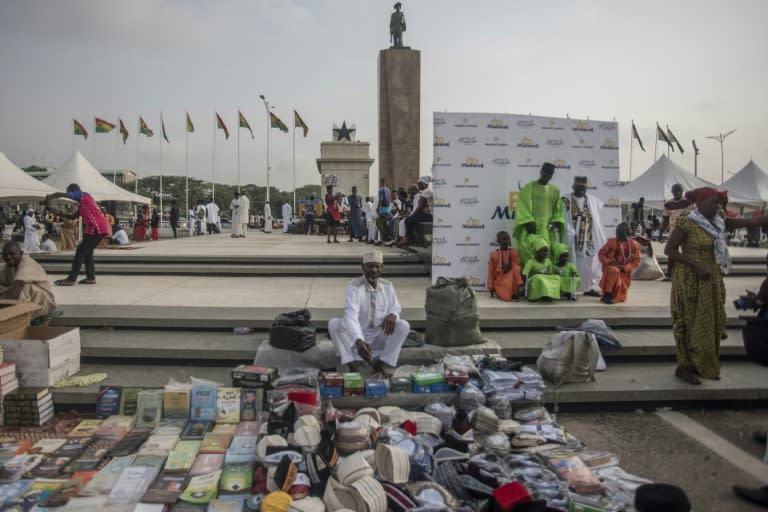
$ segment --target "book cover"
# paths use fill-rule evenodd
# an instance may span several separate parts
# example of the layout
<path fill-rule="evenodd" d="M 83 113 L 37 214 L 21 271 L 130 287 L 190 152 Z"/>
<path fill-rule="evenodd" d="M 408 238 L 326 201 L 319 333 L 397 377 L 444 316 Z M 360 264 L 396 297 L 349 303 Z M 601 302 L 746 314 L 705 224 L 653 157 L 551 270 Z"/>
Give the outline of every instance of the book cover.
<path fill-rule="evenodd" d="M 243 463 L 256 461 L 257 456 L 257 450 L 256 452 L 258 436 L 235 436 L 225 454 L 225 463 Z"/>
<path fill-rule="evenodd" d="M 261 422 L 259 421 L 242 421 L 237 427 L 235 434 L 235 436 L 250 437 L 258 436 L 260 432 Z"/>
<path fill-rule="evenodd" d="M 88 446 L 93 442 L 94 438 L 90 437 L 68 437 L 65 442 L 55 453 L 56 455 L 65 456 L 78 456 L 83 453 Z"/>
<path fill-rule="evenodd" d="M 95 420 L 87 419 L 83 420 L 70 431 L 67 435 L 68 438 L 78 438 L 93 437 L 96 432 L 101 424 L 102 420 Z"/>
<path fill-rule="evenodd" d="M 151 432 L 148 430 L 132 430 L 121 440 L 114 446 L 110 452 L 110 456 L 117 457 L 122 457 L 134 454 L 149 436 Z"/>
<path fill-rule="evenodd" d="M 135 505 L 133 512 L 168 512 L 170 507 L 166 504 L 158 504 L 142 503 L 140 502 Z"/>
<path fill-rule="evenodd" d="M 64 456 L 53 454 L 51 454 L 46 456 L 40 464 L 31 472 L 31 476 L 38 478 L 54 478 L 58 477 L 62 474 L 63 470 L 74 458 L 74 456 Z"/>
<path fill-rule="evenodd" d="M 139 392 L 136 417 L 136 427 L 153 429 L 159 424 L 162 413 L 162 405 L 163 389 L 154 389 L 152 390 L 144 390 Z"/>
<path fill-rule="evenodd" d="M 163 417 L 168 418 L 186 419 L 190 417 L 189 413 L 190 409 L 190 391 L 188 390 L 165 390 L 163 397 Z"/>
<path fill-rule="evenodd" d="M 206 512 L 242 512 L 244 505 L 244 498 L 241 500 L 227 500 L 219 498 L 220 499 L 213 499 L 208 503 L 208 507 Z"/>
<path fill-rule="evenodd" d="M 128 416 L 133 416 L 136 414 L 138 402 L 138 395 L 142 390 L 142 388 L 126 387 L 122 390 L 119 412 L 121 415 Z"/>
<path fill-rule="evenodd" d="M 200 453 L 210 453 L 223 454 L 227 451 L 233 437 L 232 434 L 219 432 L 208 432 L 204 437 L 200 449 Z"/>
<path fill-rule="evenodd" d="M 179 439 L 177 436 L 161 435 L 153 434 L 144 442 L 139 451 L 140 455 L 145 454 L 160 455 L 165 457 L 175 446 Z"/>
<path fill-rule="evenodd" d="M 214 420 L 216 416 L 217 387 L 214 384 L 197 384 L 192 387 L 190 401 L 190 418 L 204 420 Z"/>
<path fill-rule="evenodd" d="M 25 480 L 20 480 L 0 486 L 0 506 L 6 506 L 29 489 L 33 482 L 32 480 L 27 479 Z"/>
<path fill-rule="evenodd" d="M 240 420 L 240 396 L 241 388 L 227 387 L 219 387 L 217 390 L 217 410 L 216 423 L 238 423 Z"/>
<path fill-rule="evenodd" d="M 165 435 L 180 436 L 187 423 L 188 419 L 170 418 L 163 418 L 154 430 L 152 434 L 161 435 Z"/>
<path fill-rule="evenodd" d="M 89 496 L 104 494 L 108 494 L 123 471 L 132 464 L 135 456 L 131 455 L 123 457 L 115 457 L 91 479 L 80 492 L 80 495 Z"/>
<path fill-rule="evenodd" d="M 120 406 L 120 401 L 122 394 L 122 386 L 106 385 L 101 385 L 97 396 L 96 411 L 96 418 L 105 418 L 110 416 L 119 414 Z"/>
<path fill-rule="evenodd" d="M 156 474 L 159 473 L 162 468 L 166 458 L 165 456 L 150 454 L 137 454 L 133 461 L 132 466 L 142 466 L 149 467 L 156 470 Z"/>
<path fill-rule="evenodd" d="M 52 480 L 44 478 L 36 478 L 27 490 L 11 503 L 14 509 L 21 512 L 29 512 L 37 507 L 37 504 L 43 501 L 60 488 L 63 482 L 60 480 Z"/>
<path fill-rule="evenodd" d="M 66 438 L 45 438 L 41 439 L 30 448 L 27 453 L 30 454 L 39 454 L 37 453 L 48 454 L 53 453 L 63 446 L 66 442 Z"/>
<path fill-rule="evenodd" d="M 4 464 L 0 469 L 0 483 L 8 483 L 20 480 L 23 475 L 31 471 L 42 463 L 45 456 L 41 454 L 21 454 L 15 456 L 9 461 Z"/>
<path fill-rule="evenodd" d="M 133 416 L 119 415 L 112 415 L 102 421 L 101 428 L 125 428 L 128 432 L 133 428 L 135 419 Z"/>
<path fill-rule="evenodd" d="M 125 504 L 138 502 L 153 482 L 158 472 L 155 468 L 144 466 L 130 466 L 123 471 L 115 483 L 114 487 L 109 494 L 109 503 L 118 504 Z"/>
<path fill-rule="evenodd" d="M 230 494 L 244 494 L 249 495 L 253 482 L 253 471 L 251 463 L 236 463 L 234 464 L 226 464 L 223 468 L 219 484 L 219 492 Z"/>
<path fill-rule="evenodd" d="M 98 512 L 103 508 L 107 501 L 107 495 L 97 495 L 99 496 L 77 497 L 72 497 L 63 508 L 63 512 Z"/>
<path fill-rule="evenodd" d="M 240 417 L 241 421 L 254 421 L 259 419 L 264 403 L 264 388 L 243 388 L 241 392 L 241 415 Z"/>
<path fill-rule="evenodd" d="M 189 474 L 193 476 L 205 475 L 219 470 L 223 466 L 224 460 L 224 454 L 204 454 L 200 453 L 197 457 L 194 464 L 190 470 Z"/>
<path fill-rule="evenodd" d="M 200 504 L 204 504 L 209 502 L 216 497 L 218 488 L 218 482 L 222 471 L 218 470 L 204 475 L 194 476 L 191 478 L 187 487 L 180 496 L 180 500 L 192 503 Z"/>
<path fill-rule="evenodd" d="M 226 423 L 216 423 L 211 431 L 213 432 L 229 434 L 233 436 L 238 428 L 238 424 Z"/>
<path fill-rule="evenodd" d="M 213 421 L 209 420 L 190 419 L 184 429 L 181 433 L 180 438 L 186 440 L 202 440 L 205 434 L 211 430 L 213 426 Z"/>
<path fill-rule="evenodd" d="M 108 454 L 109 450 L 108 448 L 92 446 L 84 451 L 81 456 L 71 462 L 65 468 L 63 472 L 67 474 L 78 472 L 85 472 L 95 470 L 99 465 L 102 459 Z"/>
<path fill-rule="evenodd" d="M 167 473 L 187 473 L 191 468 L 196 458 L 196 454 L 183 451 L 174 451 L 170 452 L 165 462 L 164 471 Z"/>
<path fill-rule="evenodd" d="M 171 474 L 164 472 L 160 474 L 141 499 L 142 502 L 149 503 L 164 503 L 171 504 L 176 502 L 186 485 L 188 479 L 187 475 Z"/>
<path fill-rule="evenodd" d="M 195 456 L 198 454 L 201 444 L 201 440 L 180 440 L 174 448 L 174 451 L 181 451 L 194 454 Z"/>

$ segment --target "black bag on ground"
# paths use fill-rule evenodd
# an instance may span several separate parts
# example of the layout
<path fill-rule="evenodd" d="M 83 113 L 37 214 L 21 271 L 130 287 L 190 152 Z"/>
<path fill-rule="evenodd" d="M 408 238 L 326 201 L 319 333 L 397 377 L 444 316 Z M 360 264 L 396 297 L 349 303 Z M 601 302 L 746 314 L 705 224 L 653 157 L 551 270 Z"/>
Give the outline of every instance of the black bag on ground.
<path fill-rule="evenodd" d="M 475 292 L 468 284 L 465 278 L 451 279 L 440 277 L 435 284 L 427 289 L 425 306 L 426 314 L 426 329 L 425 338 L 427 343 L 442 346 L 458 346 L 485 343 L 480 331 Z"/>
<path fill-rule="evenodd" d="M 303 309 L 295 312 L 282 313 L 276 316 L 271 327 L 269 340 L 270 344 L 276 348 L 303 352 L 316 345 L 316 331 L 314 326 L 311 322 L 311 312 L 307 309 Z"/>

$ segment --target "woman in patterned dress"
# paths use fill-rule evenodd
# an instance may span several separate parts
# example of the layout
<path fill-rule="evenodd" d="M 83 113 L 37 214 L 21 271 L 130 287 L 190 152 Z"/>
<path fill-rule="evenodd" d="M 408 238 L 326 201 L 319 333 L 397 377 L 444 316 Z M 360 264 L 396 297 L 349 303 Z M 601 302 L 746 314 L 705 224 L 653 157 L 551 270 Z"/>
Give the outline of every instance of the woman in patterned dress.
<path fill-rule="evenodd" d="M 728 218 L 722 214 L 728 200 L 726 192 L 721 192 L 713 188 L 706 187 L 688 191 L 686 198 L 695 204 L 695 208 L 681 215 L 666 244 L 665 251 L 670 263 L 672 279 L 671 308 L 674 336 L 677 348 L 677 366 L 674 375 L 691 384 L 700 384 L 699 377 L 719 380 L 720 372 L 719 349 L 721 340 L 726 338 L 725 288 L 722 276 L 730 270 L 731 259 L 728 250 L 726 231 L 744 227 L 768 225 L 768 216 L 746 219 Z"/>

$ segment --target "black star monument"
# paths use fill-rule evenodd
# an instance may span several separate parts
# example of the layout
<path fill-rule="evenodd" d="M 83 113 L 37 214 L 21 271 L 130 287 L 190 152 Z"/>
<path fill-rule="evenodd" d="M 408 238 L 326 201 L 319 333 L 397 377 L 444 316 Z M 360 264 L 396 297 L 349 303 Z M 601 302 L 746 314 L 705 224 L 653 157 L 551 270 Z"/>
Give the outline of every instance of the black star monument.
<path fill-rule="evenodd" d="M 343 121 L 341 128 L 334 128 L 333 131 L 335 135 L 336 133 L 337 139 L 335 140 L 340 141 L 345 139 L 351 142 L 351 134 L 357 130 L 354 128 L 347 128 L 346 121 Z"/>

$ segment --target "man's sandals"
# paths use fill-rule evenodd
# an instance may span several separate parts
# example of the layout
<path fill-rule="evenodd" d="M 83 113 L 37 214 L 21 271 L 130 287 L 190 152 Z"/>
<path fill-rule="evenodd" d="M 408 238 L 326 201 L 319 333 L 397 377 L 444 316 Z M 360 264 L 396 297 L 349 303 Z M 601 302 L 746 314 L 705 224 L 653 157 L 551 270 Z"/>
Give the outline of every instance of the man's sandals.
<path fill-rule="evenodd" d="M 58 286 L 74 286 L 77 283 L 74 281 L 71 281 L 67 279 L 55 280 L 54 284 Z M 89 279 L 85 278 L 77 282 L 79 284 L 85 284 L 94 285 L 98 282 L 94 279 Z"/>

